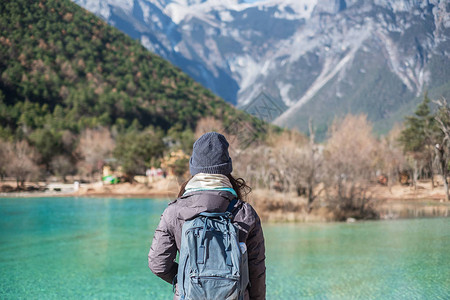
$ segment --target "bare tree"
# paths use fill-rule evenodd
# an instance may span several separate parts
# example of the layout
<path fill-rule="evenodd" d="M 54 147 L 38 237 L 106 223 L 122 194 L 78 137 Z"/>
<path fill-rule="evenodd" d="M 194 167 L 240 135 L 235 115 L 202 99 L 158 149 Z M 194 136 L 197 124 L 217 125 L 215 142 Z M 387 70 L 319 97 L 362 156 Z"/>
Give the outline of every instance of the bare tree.
<path fill-rule="evenodd" d="M 243 177 L 250 186 L 255 187 L 270 188 L 269 162 L 270 158 L 270 154 L 271 148 L 261 145 L 256 147 L 251 148 L 247 148 L 246 151 L 243 151 L 238 154 L 233 156 L 233 173 L 239 177 Z"/>
<path fill-rule="evenodd" d="M 446 201 L 449 201 L 448 171 L 450 158 L 450 108 L 447 103 L 446 99 L 442 98 L 441 100 L 432 101 L 438 105 L 438 111 L 435 118 L 439 125 L 439 128 L 443 134 L 441 138 L 441 142 L 436 144 L 435 146 L 440 167 L 440 172 L 443 178 L 444 186 L 446 194 Z"/>
<path fill-rule="evenodd" d="M 25 181 L 32 178 L 36 178 L 39 174 L 39 168 L 37 164 L 38 156 L 36 150 L 32 147 L 25 141 L 19 141 L 14 144 L 6 143 L 4 149 L 6 164 L 6 174 L 16 178 L 17 186 L 24 187 Z"/>
<path fill-rule="evenodd" d="M 204 134 L 208 132 L 214 131 L 222 134 L 224 133 L 224 129 L 223 124 L 220 120 L 218 120 L 213 117 L 204 117 L 197 122 L 197 124 L 195 132 L 195 138 L 197 139 Z"/>
<path fill-rule="evenodd" d="M 9 143 L 1 139 L 0 140 L 0 179 L 4 179 L 3 178 L 6 174 L 6 165 L 8 161 L 7 152 L 7 147 L 9 147 Z"/>
<path fill-rule="evenodd" d="M 213 117 L 204 117 L 198 121 L 194 135 L 197 140 L 201 135 L 212 131 L 220 133 L 225 136 L 229 144 L 230 149 L 229 150 L 234 159 L 238 160 L 240 155 L 243 154 L 241 150 L 242 150 L 243 146 L 248 146 L 240 140 L 238 136 L 239 132 L 235 132 L 236 130 L 245 131 L 246 129 L 245 125 L 242 120 L 237 120 L 233 125 L 228 128 L 225 128 L 222 121 L 217 119 Z"/>
<path fill-rule="evenodd" d="M 332 202 L 336 201 L 337 209 L 343 212 L 349 212 L 354 214 L 354 217 L 364 217 L 371 198 L 368 189 L 370 180 L 375 174 L 374 169 L 376 158 L 377 143 L 372 134 L 372 126 L 367 120 L 365 115 L 354 116 L 349 114 L 344 120 L 334 122 L 330 131 L 330 136 L 326 148 L 326 160 L 328 180 L 327 185 L 334 187 L 334 193 L 332 193 L 330 201 Z"/>
<path fill-rule="evenodd" d="M 296 163 L 302 151 L 300 149 L 307 144 L 307 138 L 295 131 L 290 132 L 286 131 L 280 135 L 274 134 L 269 137 L 269 145 L 273 151 L 269 152 L 271 156 L 269 159 L 269 166 L 276 188 L 280 191 L 288 192 L 294 189 L 301 188 L 300 184 L 299 171 L 298 165 Z"/>
<path fill-rule="evenodd" d="M 322 190 L 314 193 L 314 189 L 322 182 L 323 178 L 323 157 L 321 149 L 315 142 L 315 132 L 313 128 L 312 119 L 309 119 L 309 133 L 310 137 L 308 146 L 305 149 L 307 153 L 307 159 L 305 160 L 302 168 L 305 173 L 305 176 L 302 176 L 303 180 L 303 185 L 305 185 L 307 189 L 308 202 L 307 207 L 309 213 L 311 211 L 313 202 Z"/>
<path fill-rule="evenodd" d="M 64 130 L 62 134 L 61 139 L 64 150 L 68 153 L 72 152 L 75 147 L 76 146 L 74 146 L 77 141 L 77 138 L 75 134 L 68 130 Z"/>
<path fill-rule="evenodd" d="M 446 201 L 449 201 L 449 196 L 448 175 L 448 164 L 449 160 L 448 145 L 444 145 L 449 143 L 446 141 L 442 141 L 445 143 L 441 144 L 436 144 L 436 146 L 437 158 L 440 164 L 440 171 L 443 179 L 444 187 L 446 195 Z"/>
<path fill-rule="evenodd" d="M 314 201 L 323 189 L 318 189 L 323 180 L 323 158 L 322 147 L 314 143 L 314 131 L 312 127 L 312 122 L 310 122 L 310 135 L 309 140 L 304 136 L 297 132 L 286 132 L 271 141 L 273 152 L 272 157 L 268 160 L 270 163 L 270 168 L 274 174 L 272 177 L 275 181 L 279 190 L 287 192 L 294 190 L 298 196 L 306 195 L 307 199 L 307 211 L 310 212 Z"/>
<path fill-rule="evenodd" d="M 76 171 L 75 166 L 71 160 L 70 159 L 70 158 L 64 155 L 58 155 L 53 158 L 50 164 L 51 167 L 57 176 L 61 176 L 64 182 L 66 182 L 66 176 L 69 175 L 73 175 Z"/>
<path fill-rule="evenodd" d="M 110 156 L 114 148 L 115 143 L 111 136 L 110 131 L 106 128 L 102 128 L 98 129 L 87 129 L 82 132 L 77 149 L 79 160 L 78 166 L 80 171 L 85 175 L 89 175 L 91 177 L 101 169 L 104 160 Z"/>
<path fill-rule="evenodd" d="M 381 171 L 385 176 L 386 174 L 388 180 L 387 184 L 390 190 L 394 182 L 398 181 L 400 172 L 403 170 L 408 169 L 408 163 L 403 153 L 402 147 L 399 141 L 399 138 L 403 128 L 395 126 L 388 134 L 385 138 L 382 138 L 378 144 L 378 148 L 376 152 L 376 158 L 377 170 Z"/>

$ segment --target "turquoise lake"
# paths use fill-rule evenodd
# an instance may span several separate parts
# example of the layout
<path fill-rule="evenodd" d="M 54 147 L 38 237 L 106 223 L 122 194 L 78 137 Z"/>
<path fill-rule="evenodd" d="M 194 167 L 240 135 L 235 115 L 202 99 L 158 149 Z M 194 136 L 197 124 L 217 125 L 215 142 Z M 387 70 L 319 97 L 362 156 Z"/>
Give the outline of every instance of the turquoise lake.
<path fill-rule="evenodd" d="M 87 198 L 1 198 L 0 203 L 0 299 L 26 298 L 31 299 L 91 298 L 100 299 L 120 298 L 133 299 L 172 299 L 172 287 L 153 275 L 147 267 L 147 256 L 153 233 L 168 201 L 147 199 Z M 267 299 L 450 299 L 450 218 L 445 218 L 363 222 L 350 224 L 340 223 L 314 224 L 265 224 L 267 267 Z"/>

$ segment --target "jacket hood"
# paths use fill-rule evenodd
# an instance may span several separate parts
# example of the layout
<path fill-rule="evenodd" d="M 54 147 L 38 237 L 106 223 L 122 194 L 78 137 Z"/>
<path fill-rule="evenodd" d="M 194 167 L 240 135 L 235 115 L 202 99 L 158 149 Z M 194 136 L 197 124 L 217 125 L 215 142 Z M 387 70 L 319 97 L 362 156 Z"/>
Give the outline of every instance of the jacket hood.
<path fill-rule="evenodd" d="M 225 191 L 198 191 L 190 192 L 177 199 L 176 201 L 179 208 L 177 212 L 177 219 L 187 220 L 192 218 L 202 212 L 208 211 L 209 212 L 225 212 L 229 204 L 235 197 L 231 192 Z"/>

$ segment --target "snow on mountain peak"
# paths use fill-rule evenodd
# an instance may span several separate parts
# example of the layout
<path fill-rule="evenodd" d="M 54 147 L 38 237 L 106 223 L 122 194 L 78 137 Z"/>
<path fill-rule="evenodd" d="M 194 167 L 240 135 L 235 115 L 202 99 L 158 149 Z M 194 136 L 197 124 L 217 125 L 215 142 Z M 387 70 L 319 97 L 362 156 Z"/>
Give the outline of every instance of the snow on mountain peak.
<path fill-rule="evenodd" d="M 221 20 L 226 22 L 233 21 L 229 14 L 230 11 L 242 11 L 249 8 L 255 7 L 262 10 L 272 7 L 276 7 L 278 10 L 274 17 L 288 19 L 306 19 L 310 17 L 318 1 L 316 0 L 267 0 L 252 2 L 244 2 L 237 0 L 176 0 L 168 2 L 163 11 L 171 18 L 174 23 L 178 24 L 183 20 L 191 16 L 196 16 L 205 19 L 211 11 L 228 11 Z"/>

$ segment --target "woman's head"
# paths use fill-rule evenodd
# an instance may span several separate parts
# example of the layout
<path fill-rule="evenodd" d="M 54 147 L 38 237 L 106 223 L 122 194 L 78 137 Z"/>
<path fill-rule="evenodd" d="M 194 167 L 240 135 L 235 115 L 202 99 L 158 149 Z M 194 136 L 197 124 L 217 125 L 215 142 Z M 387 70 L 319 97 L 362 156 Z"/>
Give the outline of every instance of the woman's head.
<path fill-rule="evenodd" d="M 224 136 L 216 132 L 208 132 L 201 136 L 193 145 L 193 152 L 190 161 L 190 172 L 193 177 L 196 173 L 219 174 L 227 175 L 232 173 L 232 162 L 228 150 L 229 144 Z"/>
<path fill-rule="evenodd" d="M 236 192 L 239 199 L 243 200 L 247 194 L 251 192 L 251 188 L 246 184 L 244 179 L 240 178 L 235 179 L 231 174 L 232 170 L 232 161 L 228 151 L 229 143 L 223 135 L 216 132 L 209 132 L 204 134 L 194 143 L 192 155 L 189 164 L 191 176 L 194 176 L 199 173 L 216 174 L 221 174 L 227 176 L 233 188 Z M 184 194 L 186 185 L 189 181 L 188 179 L 181 187 L 179 197 Z"/>

